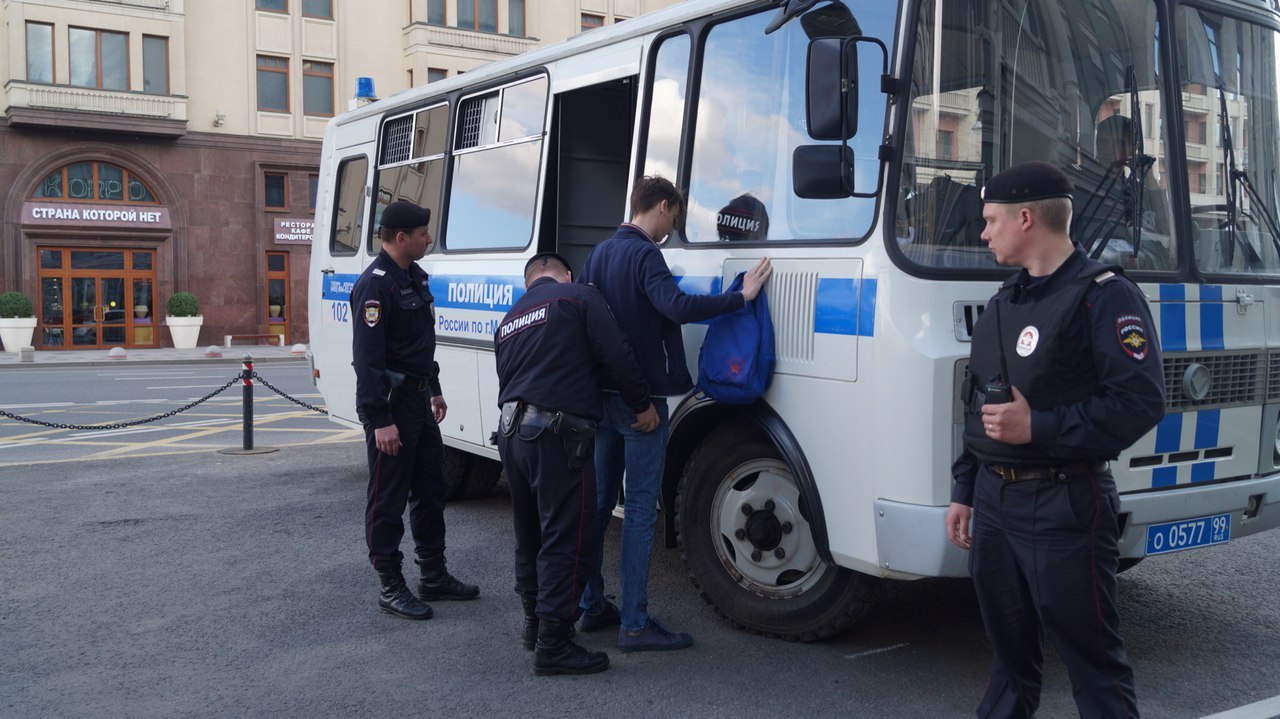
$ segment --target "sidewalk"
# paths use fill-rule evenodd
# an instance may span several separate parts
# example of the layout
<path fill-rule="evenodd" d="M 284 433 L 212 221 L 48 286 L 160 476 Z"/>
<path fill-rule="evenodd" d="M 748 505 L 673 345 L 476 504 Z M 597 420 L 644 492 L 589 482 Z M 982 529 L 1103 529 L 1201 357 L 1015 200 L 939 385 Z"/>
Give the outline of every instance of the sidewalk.
<path fill-rule="evenodd" d="M 130 365 L 128 366 L 203 364 L 240 365 L 244 354 L 250 354 L 255 364 L 279 362 L 306 362 L 305 354 L 292 355 L 291 348 L 268 345 L 238 345 L 228 348 L 220 346 L 215 347 L 221 352 L 221 357 L 206 357 L 207 345 L 188 350 L 181 350 L 172 348 L 144 349 L 128 349 L 124 359 L 109 359 L 109 349 L 70 350 L 47 350 L 34 352 L 34 362 L 19 362 L 19 353 L 0 352 L 0 370 L 7 370 L 56 367 L 61 368 Z"/>

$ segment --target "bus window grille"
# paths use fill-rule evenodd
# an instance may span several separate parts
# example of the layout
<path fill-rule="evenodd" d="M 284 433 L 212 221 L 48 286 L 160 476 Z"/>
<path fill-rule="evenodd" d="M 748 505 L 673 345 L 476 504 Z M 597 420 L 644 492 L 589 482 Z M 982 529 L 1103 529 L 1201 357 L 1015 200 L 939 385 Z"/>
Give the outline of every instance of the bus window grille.
<path fill-rule="evenodd" d="M 1166 406 L 1167 411 L 1188 411 L 1258 404 L 1273 389 L 1266 387 L 1269 371 L 1264 353 L 1256 351 L 1241 352 L 1193 353 L 1166 355 L 1164 359 Z M 1193 400 L 1184 389 L 1184 378 L 1193 364 L 1203 365 L 1209 372 L 1212 379 L 1208 394 L 1203 399 Z"/>
<path fill-rule="evenodd" d="M 381 166 L 410 160 L 413 140 L 413 116 L 409 115 L 388 121 L 384 127 Z"/>
<path fill-rule="evenodd" d="M 463 104 L 461 110 L 461 117 L 458 142 L 458 149 L 465 149 L 475 147 L 480 144 L 481 126 L 484 113 L 484 97 L 467 100 Z"/>

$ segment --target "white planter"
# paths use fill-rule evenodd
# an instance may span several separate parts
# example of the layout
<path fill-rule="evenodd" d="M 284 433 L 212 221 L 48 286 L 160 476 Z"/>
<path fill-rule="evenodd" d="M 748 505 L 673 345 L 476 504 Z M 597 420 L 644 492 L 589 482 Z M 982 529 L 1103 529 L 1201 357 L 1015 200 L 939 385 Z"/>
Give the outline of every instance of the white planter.
<path fill-rule="evenodd" d="M 32 346 L 32 341 L 37 322 L 35 317 L 27 318 L 0 318 L 0 338 L 5 352 L 19 353 L 22 348 Z"/>
<path fill-rule="evenodd" d="M 194 349 L 198 343 L 199 334 L 203 321 L 203 315 L 192 317 L 167 317 L 166 324 L 169 328 L 175 349 Z"/>

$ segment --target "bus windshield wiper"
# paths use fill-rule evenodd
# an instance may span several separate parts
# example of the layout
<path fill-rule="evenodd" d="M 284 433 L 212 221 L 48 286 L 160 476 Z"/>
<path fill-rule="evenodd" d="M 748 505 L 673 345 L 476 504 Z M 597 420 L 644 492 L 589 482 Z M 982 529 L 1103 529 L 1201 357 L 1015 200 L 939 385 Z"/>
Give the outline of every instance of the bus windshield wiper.
<path fill-rule="evenodd" d="M 1130 97 L 1127 139 L 1129 154 L 1111 163 L 1073 225 L 1073 235 L 1084 223 L 1102 210 L 1116 184 L 1120 184 L 1122 210 L 1121 215 L 1130 234 L 1132 254 L 1136 256 L 1140 248 L 1144 209 L 1146 176 L 1155 162 L 1155 157 L 1145 154 L 1143 125 L 1134 66 L 1129 64 L 1126 73 L 1126 90 Z M 1092 259 L 1098 259 L 1105 249 L 1117 224 L 1108 211 L 1107 219 L 1098 223 L 1082 246 Z"/>
<path fill-rule="evenodd" d="M 1227 248 L 1238 246 L 1244 249 L 1248 266 L 1261 266 L 1262 260 L 1255 249 L 1238 234 L 1240 187 L 1244 189 L 1269 232 L 1278 255 L 1280 255 L 1280 229 L 1272 211 L 1263 201 L 1245 170 L 1239 168 L 1235 161 L 1231 119 L 1227 104 L 1225 88 L 1221 75 L 1215 75 L 1216 87 L 1219 100 L 1219 123 L 1222 129 L 1222 144 L 1225 166 L 1228 176 L 1226 191 L 1227 219 L 1225 225 L 1228 235 Z"/>

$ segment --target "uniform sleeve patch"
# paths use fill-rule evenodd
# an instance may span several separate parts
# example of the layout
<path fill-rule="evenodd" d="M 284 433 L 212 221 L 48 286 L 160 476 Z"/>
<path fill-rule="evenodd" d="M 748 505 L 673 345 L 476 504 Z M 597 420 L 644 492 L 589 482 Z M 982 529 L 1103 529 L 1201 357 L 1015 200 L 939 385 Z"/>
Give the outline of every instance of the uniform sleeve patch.
<path fill-rule="evenodd" d="M 524 312 L 517 316 L 506 320 L 499 328 L 497 334 L 498 343 L 502 343 L 512 336 L 532 327 L 546 323 L 548 319 L 550 303 L 547 303 Z"/>
<path fill-rule="evenodd" d="M 371 328 L 376 327 L 381 318 L 381 308 L 380 301 L 376 300 L 367 300 L 363 306 L 363 318 L 366 325 Z"/>
<path fill-rule="evenodd" d="M 1136 361 L 1143 361 L 1147 355 L 1149 347 L 1149 342 L 1146 329 L 1143 321 L 1140 317 L 1133 315 L 1122 315 L 1116 319 L 1116 328 L 1119 344 L 1126 354 Z"/>

